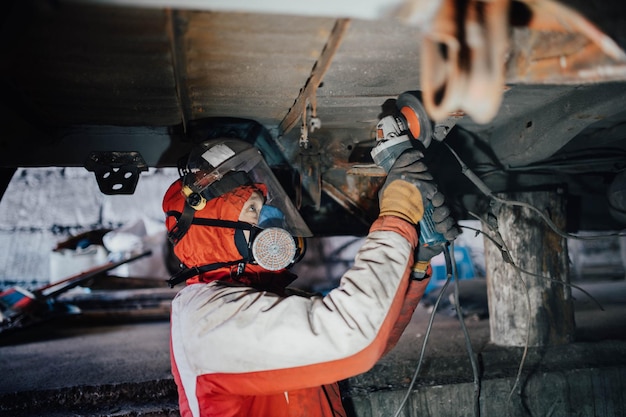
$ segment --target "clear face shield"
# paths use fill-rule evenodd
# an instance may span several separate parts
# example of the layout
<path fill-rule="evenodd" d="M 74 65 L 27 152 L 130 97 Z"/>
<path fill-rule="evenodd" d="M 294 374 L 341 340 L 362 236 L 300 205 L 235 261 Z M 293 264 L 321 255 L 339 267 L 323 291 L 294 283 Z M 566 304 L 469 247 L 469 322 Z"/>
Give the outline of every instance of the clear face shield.
<path fill-rule="evenodd" d="M 313 235 L 263 158 L 259 150 L 245 142 L 234 139 L 219 139 L 206 142 L 190 155 L 188 168 L 190 172 L 185 179 L 185 185 L 192 193 L 196 193 L 208 200 L 230 191 L 239 186 L 249 183 L 263 183 L 268 190 L 259 222 L 259 227 L 279 227 L 284 229 L 294 236 L 303 237 L 309 237 Z"/>
<path fill-rule="evenodd" d="M 243 185 L 262 184 L 266 187 L 266 197 L 259 215 L 258 223 L 248 236 L 247 249 L 253 261 L 268 270 L 279 270 L 295 262 L 302 250 L 304 238 L 313 236 L 308 227 L 263 158 L 259 150 L 245 142 L 234 139 L 219 139 L 203 143 L 190 154 L 183 190 L 190 204 L 200 210 L 207 201 Z M 245 251 L 240 247 L 240 252 Z"/>

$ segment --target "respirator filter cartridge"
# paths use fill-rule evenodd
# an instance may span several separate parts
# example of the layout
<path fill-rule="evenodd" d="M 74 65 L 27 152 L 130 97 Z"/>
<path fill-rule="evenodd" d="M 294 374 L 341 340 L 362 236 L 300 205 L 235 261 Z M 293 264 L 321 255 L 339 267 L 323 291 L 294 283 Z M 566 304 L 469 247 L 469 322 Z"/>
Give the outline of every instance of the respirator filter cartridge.
<path fill-rule="evenodd" d="M 286 230 L 281 228 L 272 227 L 263 230 L 255 237 L 252 243 L 252 254 L 256 263 L 265 269 L 271 271 L 275 271 L 283 269 L 293 263 L 296 253 L 296 244 L 292 236 Z"/>

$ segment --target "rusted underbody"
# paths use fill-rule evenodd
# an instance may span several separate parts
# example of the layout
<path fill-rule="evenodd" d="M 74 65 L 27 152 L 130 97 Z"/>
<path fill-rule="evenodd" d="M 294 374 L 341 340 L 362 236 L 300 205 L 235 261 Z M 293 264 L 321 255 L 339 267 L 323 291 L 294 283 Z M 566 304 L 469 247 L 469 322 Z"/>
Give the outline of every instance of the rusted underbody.
<path fill-rule="evenodd" d="M 590 196 L 583 182 L 602 176 L 603 194 L 624 167 L 618 159 L 626 153 L 626 115 L 622 106 L 626 88 L 625 39 L 619 1 L 602 2 L 506 1 L 374 1 L 356 10 L 329 1 L 306 7 L 292 2 L 272 1 L 237 9 L 229 3 L 180 1 L 172 4 L 129 1 L 120 7 L 114 0 L 62 2 L 13 1 L 3 25 L 1 77 L 6 92 L 1 103 L 6 134 L 0 139 L 0 166 L 10 169 L 17 166 L 82 166 L 94 151 L 139 152 L 148 166 L 173 166 L 195 141 L 223 134 L 243 136 L 259 145 L 277 169 L 288 171 L 286 186 L 321 230 L 329 230 L 337 205 L 356 221 L 341 232 L 361 231 L 377 210 L 377 190 L 384 174 L 372 166 L 369 151 L 374 144 L 372 132 L 381 114 L 401 92 L 419 90 L 430 117 L 447 132 L 446 140 L 495 191 L 518 190 L 532 186 L 551 186 L 564 179 L 565 169 L 549 160 L 566 161 L 567 170 L 593 176 L 564 180 L 575 195 Z M 457 163 L 431 146 L 437 173 L 462 218 L 468 207 L 467 195 L 476 191 L 460 174 Z"/>

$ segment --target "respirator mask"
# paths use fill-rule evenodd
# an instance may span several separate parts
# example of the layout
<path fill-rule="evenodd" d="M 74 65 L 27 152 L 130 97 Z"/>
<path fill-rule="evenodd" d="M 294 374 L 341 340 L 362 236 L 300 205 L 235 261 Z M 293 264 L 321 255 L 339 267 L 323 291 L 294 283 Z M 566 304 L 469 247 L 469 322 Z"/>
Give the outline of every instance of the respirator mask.
<path fill-rule="evenodd" d="M 248 239 L 244 235 L 243 228 L 235 230 L 235 243 L 240 253 L 248 263 L 256 264 L 269 271 L 275 271 L 287 268 L 300 260 L 305 253 L 305 237 L 293 236 L 287 229 L 283 213 L 276 206 L 264 205 L 260 213 L 258 226 L 250 226 Z"/>

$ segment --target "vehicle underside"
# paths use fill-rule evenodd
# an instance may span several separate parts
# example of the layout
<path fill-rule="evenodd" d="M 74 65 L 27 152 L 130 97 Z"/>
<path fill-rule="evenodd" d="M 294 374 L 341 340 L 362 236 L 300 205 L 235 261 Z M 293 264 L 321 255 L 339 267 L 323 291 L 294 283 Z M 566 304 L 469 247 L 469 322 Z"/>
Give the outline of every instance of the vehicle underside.
<path fill-rule="evenodd" d="M 225 2 L 91 1 L 54 1 L 32 0 L 7 2 L 2 23 L 2 117 L 4 132 L 0 138 L 3 191 L 17 167 L 82 166 L 94 172 L 104 193 L 132 193 L 141 173 L 151 167 L 175 167 L 195 143 L 217 137 L 237 137 L 257 145 L 316 235 L 364 234 L 379 210 L 377 194 L 385 173 L 373 164 L 370 152 L 375 144 L 375 127 L 381 116 L 395 109 L 395 100 L 402 92 L 414 91 L 426 107 L 434 138 L 425 156 L 458 220 L 469 219 L 484 212 L 484 192 L 463 173 L 473 172 L 492 193 L 546 190 L 567 195 L 569 230 L 620 230 L 626 222 L 626 18 L 621 2 L 483 1 L 370 1 L 355 8 L 329 2 L 301 5 L 278 1 L 242 7 Z"/>
<path fill-rule="evenodd" d="M 179 392 L 171 372 L 171 303 L 179 287 L 167 288 L 168 277 L 186 277 L 162 224 L 162 191 L 150 180 L 172 182 L 179 168 L 194 145 L 213 138 L 238 138 L 257 146 L 313 233 L 306 258 L 293 268 L 296 289 L 332 295 L 309 304 L 346 317 L 355 332 L 344 332 L 347 339 L 364 340 L 363 353 L 373 357 L 380 347 L 390 351 L 369 371 L 344 381 L 340 391 L 349 415 L 401 414 L 406 415 L 616 415 L 625 410 L 626 357 L 624 299 L 626 200 L 626 12 L 623 0 L 319 0 L 311 3 L 294 0 L 6 0 L 1 19 L 0 192 L 7 214 L 0 227 L 2 277 L 0 292 L 0 368 L 6 377 L 0 385 L 0 409 L 12 415 L 78 415 L 97 408 L 101 415 L 177 415 Z M 358 268 L 391 260 L 400 272 L 406 251 L 358 249 L 379 212 L 378 194 L 387 175 L 370 154 L 377 144 L 377 125 L 383 116 L 399 113 L 406 92 L 424 106 L 418 125 L 430 133 L 419 146 L 456 220 L 483 220 L 482 230 L 468 226 L 452 246 L 443 241 L 439 259 L 428 256 L 432 274 L 427 286 L 406 284 L 407 266 L 392 298 L 423 297 L 397 346 L 370 343 L 369 332 L 393 340 L 395 318 L 414 311 L 394 303 L 378 322 L 367 314 L 365 328 L 338 300 L 351 296 L 350 288 L 360 286 Z M 103 194 L 133 194 L 141 202 L 134 211 L 114 195 L 115 203 L 89 198 Z M 112 269 L 145 256 L 159 262 L 121 274 Z M 255 335 L 269 331 L 288 346 L 297 336 L 261 325 L 252 330 Z M 533 202 L 538 211 L 499 206 L 500 197 Z M 61 175 L 23 174 L 31 167 L 74 167 Z M 115 233 L 147 249 L 127 258 L 137 245 L 103 245 Z M 597 238 L 597 245 L 563 239 L 563 230 Z M 384 232 L 371 239 L 377 247 L 405 241 Z M 87 269 L 75 259 L 87 252 L 96 265 Z M 333 327 L 312 313 L 307 316 L 313 327 Z M 282 374 L 278 372 L 255 372 L 256 382 Z M 315 364 L 301 367 L 303 380 L 315 374 Z M 344 342 L 322 332 L 331 350 Z M 284 300 L 271 295 L 266 304 L 268 312 Z M 97 178 L 88 187 L 75 171 Z M 214 265 L 243 267 L 247 259 Z M 388 285 L 371 285 L 368 292 L 388 291 Z M 539 218 L 559 224 L 551 233 Z M 370 258 L 352 268 L 355 257 Z M 226 377 L 222 392 L 235 380 Z M 135 187 L 143 180 L 149 192 Z M 50 241 L 57 244 L 49 257 Z"/>

